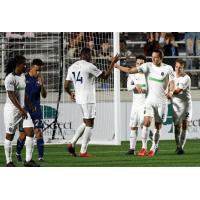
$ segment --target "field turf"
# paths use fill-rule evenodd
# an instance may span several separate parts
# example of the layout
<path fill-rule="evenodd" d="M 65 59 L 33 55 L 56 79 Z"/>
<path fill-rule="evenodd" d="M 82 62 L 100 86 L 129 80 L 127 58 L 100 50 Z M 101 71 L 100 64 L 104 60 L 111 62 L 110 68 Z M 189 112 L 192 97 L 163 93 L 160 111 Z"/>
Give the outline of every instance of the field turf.
<path fill-rule="evenodd" d="M 122 142 L 122 145 L 118 146 L 110 145 L 89 145 L 88 152 L 95 155 L 95 157 L 85 158 L 78 157 L 74 157 L 70 156 L 66 150 L 65 145 L 45 145 L 45 161 L 40 163 L 42 167 L 200 167 L 200 139 L 194 140 L 187 140 L 185 148 L 185 155 L 177 155 L 175 152 L 175 141 L 160 141 L 159 150 L 156 156 L 152 158 L 146 157 L 141 157 L 129 155 L 125 155 L 125 153 L 129 147 L 129 142 Z M 0 146 L 0 167 L 5 166 L 5 159 L 4 150 L 3 146 Z M 24 165 L 21 163 L 16 163 L 15 154 L 15 145 L 13 148 L 13 161 L 17 166 L 21 167 Z M 35 145 L 33 158 L 36 162 L 37 158 L 37 150 Z M 137 144 L 138 150 L 141 146 L 141 142 L 138 142 Z M 80 148 L 80 145 L 77 145 L 76 150 L 78 152 Z M 23 150 L 23 159 L 25 156 L 25 147 Z"/>

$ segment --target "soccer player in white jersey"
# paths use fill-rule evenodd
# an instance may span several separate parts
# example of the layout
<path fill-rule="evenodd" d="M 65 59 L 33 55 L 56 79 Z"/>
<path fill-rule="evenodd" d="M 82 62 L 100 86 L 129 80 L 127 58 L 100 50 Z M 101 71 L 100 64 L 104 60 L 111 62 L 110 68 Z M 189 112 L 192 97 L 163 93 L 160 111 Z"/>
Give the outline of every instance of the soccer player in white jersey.
<path fill-rule="evenodd" d="M 12 161 L 12 141 L 14 137 L 16 130 L 18 126 L 23 126 L 24 130 L 26 134 L 26 159 L 23 166 L 32 167 L 38 167 L 39 165 L 32 160 L 32 154 L 34 146 L 33 135 L 33 123 L 29 114 L 24 108 L 25 94 L 25 88 L 26 86 L 24 73 L 26 64 L 25 66 L 26 59 L 22 56 L 16 56 L 15 58 L 9 61 L 5 68 L 6 77 L 5 80 L 5 85 L 7 96 L 6 102 L 4 108 L 4 119 L 6 134 L 4 146 L 6 159 L 6 166 L 11 167 L 16 167 Z M 29 102 L 30 107 L 32 102 Z"/>
<path fill-rule="evenodd" d="M 88 48 L 83 48 L 80 55 L 80 60 L 76 62 L 69 67 L 67 76 L 65 82 L 65 88 L 66 92 L 70 95 L 72 100 L 79 104 L 82 112 L 83 118 L 83 122 L 76 131 L 74 136 L 69 144 L 67 144 L 68 151 L 71 155 L 76 156 L 75 145 L 79 138 L 83 135 L 82 143 L 80 151 L 80 157 L 89 157 L 91 156 L 87 151 L 88 144 L 90 140 L 94 123 L 94 119 L 96 114 L 96 97 L 95 78 L 99 78 L 106 79 L 111 75 L 114 64 L 118 59 L 116 55 L 112 60 L 111 65 L 107 71 L 103 71 L 99 70 L 96 66 L 91 63 L 91 50 Z M 75 93 L 70 90 L 70 85 L 72 82 L 74 86 Z"/>
<path fill-rule="evenodd" d="M 160 50 L 154 50 L 152 53 L 152 62 L 147 62 L 140 66 L 131 68 L 123 67 L 115 63 L 115 67 L 124 72 L 129 73 L 133 73 L 143 72 L 146 78 L 148 90 L 147 95 L 145 102 L 144 115 L 144 123 L 142 131 L 142 147 L 138 154 L 140 156 L 144 156 L 148 155 L 149 157 L 153 157 L 157 152 L 160 135 L 160 131 L 162 124 L 166 119 L 167 115 L 167 105 L 168 98 L 171 98 L 173 93 L 174 87 L 174 75 L 173 68 L 169 65 L 162 63 L 163 57 L 163 52 Z M 147 154 L 147 137 L 149 134 L 151 122 L 154 117 L 155 127 L 153 135 L 153 142 L 149 152 Z M 170 89 L 166 91 L 169 82 L 170 84 Z"/>
<path fill-rule="evenodd" d="M 177 59 L 175 63 L 175 89 L 173 93 L 172 101 L 173 109 L 173 120 L 175 128 L 175 141 L 177 146 L 176 151 L 177 154 L 184 154 L 184 150 L 183 150 L 186 140 L 188 125 L 190 121 L 191 123 L 192 111 L 192 103 L 190 91 L 191 84 L 191 80 L 189 76 L 184 72 L 185 62 L 181 59 Z"/>
<path fill-rule="evenodd" d="M 130 148 L 126 154 L 129 155 L 135 155 L 135 151 L 138 133 L 138 128 L 143 126 L 144 116 L 144 105 L 146 96 L 147 88 L 145 76 L 143 73 L 137 73 L 135 74 L 129 74 L 127 81 L 127 87 L 128 91 L 132 91 L 133 95 L 133 99 L 129 125 L 131 130 L 130 133 Z M 146 57 L 142 55 L 140 55 L 136 57 L 136 68 L 146 62 Z"/>

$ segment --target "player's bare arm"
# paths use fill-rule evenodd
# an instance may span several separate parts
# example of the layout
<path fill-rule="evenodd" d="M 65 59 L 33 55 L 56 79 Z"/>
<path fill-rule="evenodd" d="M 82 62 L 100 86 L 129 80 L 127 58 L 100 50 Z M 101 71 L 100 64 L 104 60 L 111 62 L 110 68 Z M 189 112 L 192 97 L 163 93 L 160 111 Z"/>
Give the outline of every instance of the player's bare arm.
<path fill-rule="evenodd" d="M 166 92 L 166 97 L 170 99 L 171 99 L 174 93 L 175 88 L 174 90 L 175 86 L 175 84 L 174 80 L 171 80 L 168 85 L 169 88 L 167 94 Z"/>
<path fill-rule="evenodd" d="M 108 78 L 111 74 L 115 64 L 119 59 L 119 55 L 117 54 L 112 58 L 110 67 L 106 70 L 108 71 L 103 71 L 101 75 L 100 74 L 99 78 L 104 79 L 108 79 Z"/>
<path fill-rule="evenodd" d="M 26 111 L 22 108 L 17 99 L 14 93 L 14 91 L 7 91 L 8 95 L 8 96 L 11 101 L 20 112 L 20 113 L 23 119 L 24 118 L 28 118 Z"/>
<path fill-rule="evenodd" d="M 184 90 L 180 88 L 176 88 L 173 93 L 174 94 L 176 95 L 182 92 Z"/>
<path fill-rule="evenodd" d="M 42 75 L 41 74 L 38 76 L 38 80 L 41 86 L 41 92 L 40 92 L 42 97 L 45 98 L 47 97 L 47 92 L 44 85 L 44 79 Z"/>
<path fill-rule="evenodd" d="M 130 74 L 133 74 L 138 73 L 138 69 L 135 67 L 131 67 L 131 68 L 120 66 L 120 65 L 116 63 L 114 66 L 116 68 L 123 72 Z"/>
<path fill-rule="evenodd" d="M 140 85 L 136 84 L 135 85 L 134 92 L 137 93 L 145 93 L 145 89 L 143 89 Z"/>
<path fill-rule="evenodd" d="M 70 96 L 72 101 L 75 102 L 75 93 L 72 91 L 71 90 L 72 81 L 66 80 L 65 81 L 64 86 L 65 90 Z"/>

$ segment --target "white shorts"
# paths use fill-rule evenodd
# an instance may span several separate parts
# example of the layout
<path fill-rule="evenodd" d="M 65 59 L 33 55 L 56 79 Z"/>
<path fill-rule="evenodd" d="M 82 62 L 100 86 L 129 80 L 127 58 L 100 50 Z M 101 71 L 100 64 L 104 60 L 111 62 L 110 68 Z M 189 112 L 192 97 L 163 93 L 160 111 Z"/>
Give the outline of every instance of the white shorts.
<path fill-rule="evenodd" d="M 160 123 L 162 123 L 166 121 L 167 119 L 168 108 L 168 104 L 167 103 L 165 104 L 153 103 L 149 102 L 145 102 L 144 112 L 144 116 L 149 116 L 153 118 L 154 118 L 155 122 Z"/>
<path fill-rule="evenodd" d="M 181 102 L 179 103 L 173 102 L 173 120 L 175 125 L 176 125 L 182 122 L 182 120 L 187 120 L 185 121 L 191 122 L 192 118 L 192 102 Z"/>
<path fill-rule="evenodd" d="M 140 106 L 137 106 L 134 104 L 133 103 L 131 111 L 130 120 L 129 126 L 132 127 L 139 127 L 143 126 L 144 120 L 144 105 Z"/>
<path fill-rule="evenodd" d="M 6 133 L 13 134 L 14 134 L 17 128 L 20 123 L 23 124 L 23 128 L 35 127 L 34 126 L 32 120 L 29 113 L 27 113 L 28 117 L 27 119 L 22 120 L 22 118 L 18 109 L 8 104 L 5 104 L 4 109 L 4 119 L 5 129 Z"/>
<path fill-rule="evenodd" d="M 96 117 L 96 104 L 92 103 L 88 103 L 90 104 L 80 104 L 81 110 L 83 117 L 83 119 L 91 119 Z"/>

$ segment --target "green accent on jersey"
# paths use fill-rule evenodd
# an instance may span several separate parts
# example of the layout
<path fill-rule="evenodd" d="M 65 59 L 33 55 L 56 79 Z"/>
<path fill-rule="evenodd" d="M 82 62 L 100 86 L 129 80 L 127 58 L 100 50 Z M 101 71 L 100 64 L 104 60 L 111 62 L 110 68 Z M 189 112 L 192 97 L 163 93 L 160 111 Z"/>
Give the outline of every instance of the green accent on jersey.
<path fill-rule="evenodd" d="M 20 90 L 25 90 L 25 87 L 18 87 L 15 89 L 19 91 Z"/>
<path fill-rule="evenodd" d="M 157 82 L 162 83 L 165 81 L 161 80 L 157 79 L 158 78 L 149 77 L 149 81 L 150 80 Z"/>
<path fill-rule="evenodd" d="M 165 125 L 171 125 L 171 128 L 168 133 L 173 133 L 174 129 L 173 131 L 173 109 L 172 104 L 168 104 L 168 111 L 167 118 L 166 122 L 162 123 Z"/>
<path fill-rule="evenodd" d="M 140 84 L 139 86 L 143 88 L 146 88 L 146 84 Z"/>

